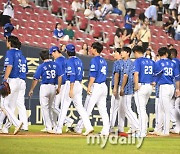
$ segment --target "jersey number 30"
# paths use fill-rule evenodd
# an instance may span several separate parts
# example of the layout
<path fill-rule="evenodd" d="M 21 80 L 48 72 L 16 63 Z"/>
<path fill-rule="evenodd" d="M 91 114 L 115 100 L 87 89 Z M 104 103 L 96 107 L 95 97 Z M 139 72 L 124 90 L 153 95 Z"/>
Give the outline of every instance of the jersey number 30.
<path fill-rule="evenodd" d="M 56 73 L 55 70 L 50 70 L 52 71 L 46 71 L 47 79 L 52 79 L 50 78 L 54 79 L 56 77 Z"/>

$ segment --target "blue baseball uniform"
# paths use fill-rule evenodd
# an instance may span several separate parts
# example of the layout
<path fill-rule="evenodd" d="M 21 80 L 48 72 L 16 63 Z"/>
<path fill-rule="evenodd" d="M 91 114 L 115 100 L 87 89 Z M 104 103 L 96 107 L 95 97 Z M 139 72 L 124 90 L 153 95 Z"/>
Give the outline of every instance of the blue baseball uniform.
<path fill-rule="evenodd" d="M 112 89 L 114 86 L 114 75 L 115 73 L 119 73 L 120 68 L 124 67 L 123 66 L 123 60 L 118 60 L 114 62 L 112 74 L 112 84 L 111 82 Z M 120 79 L 118 84 L 120 85 L 121 83 Z"/>
<path fill-rule="evenodd" d="M 141 58 L 137 58 L 134 62 L 135 69 L 135 73 L 139 72 L 138 73 L 138 83 L 139 88 L 134 94 L 135 101 L 137 108 L 139 120 L 139 123 L 140 137 L 145 137 L 147 133 L 147 125 L 146 116 L 147 118 L 146 109 L 146 105 L 148 102 L 150 96 L 152 92 L 152 88 L 151 83 L 153 82 L 154 78 L 153 79 L 154 66 L 154 62 L 150 59 L 143 57 L 139 57 Z"/>
<path fill-rule="evenodd" d="M 170 109 L 171 103 L 170 103 L 174 94 L 174 79 L 177 80 L 179 75 L 179 73 L 175 63 L 171 60 L 166 58 L 162 59 L 160 59 L 155 65 L 155 76 L 157 76 L 157 80 L 156 81 L 159 86 L 159 100 L 160 106 L 158 107 L 159 115 L 159 121 L 164 121 L 162 122 L 158 122 L 157 123 L 157 128 L 155 129 L 159 130 L 162 126 L 162 123 L 163 123 L 163 130 L 162 135 L 169 135 L 170 114 Z M 161 120 L 162 119 L 164 120 Z"/>
<path fill-rule="evenodd" d="M 61 76 L 63 73 L 58 66 L 57 63 L 56 63 L 52 61 L 47 61 L 43 63 L 37 68 L 37 69 L 34 75 L 34 79 L 35 79 L 39 80 L 42 76 L 42 79 L 41 84 L 53 84 L 55 85 L 57 81 L 58 76 Z"/>
<path fill-rule="evenodd" d="M 71 82 L 71 83 L 77 81 L 82 81 L 83 75 L 83 64 L 81 60 L 77 57 L 73 57 L 69 59 L 66 61 L 66 74 L 67 80 Z"/>
<path fill-rule="evenodd" d="M 128 80 L 124 89 L 124 93 L 125 95 L 129 95 L 134 93 L 134 70 L 135 72 L 134 67 L 134 63 L 129 59 L 125 61 L 124 62 L 124 74 L 127 74 L 128 76 Z"/>
<path fill-rule="evenodd" d="M 65 84 L 66 80 L 65 69 L 65 64 L 66 58 L 63 56 L 60 57 L 55 60 L 55 61 L 57 64 L 59 68 L 62 72 L 61 71 L 62 75 L 62 85 Z"/>
<path fill-rule="evenodd" d="M 19 78 L 25 80 L 26 79 L 26 75 L 28 72 L 27 60 L 22 54 L 21 58 L 20 67 L 20 74 Z"/>
<path fill-rule="evenodd" d="M 64 36 L 64 31 L 62 30 L 55 29 L 53 33 L 55 37 L 60 38 Z"/>
<path fill-rule="evenodd" d="M 107 63 L 101 56 L 97 56 L 93 58 L 90 63 L 90 70 L 89 77 L 94 77 L 95 79 L 95 83 L 99 83 L 99 84 L 104 82 L 106 81 L 107 71 Z"/>
<path fill-rule="evenodd" d="M 176 77 L 176 80 L 180 81 L 180 60 L 177 58 L 173 58 L 172 60 L 176 65 L 177 70 L 179 75 Z"/>
<path fill-rule="evenodd" d="M 143 57 L 139 58 L 134 61 L 135 68 L 135 72 L 138 72 L 139 74 L 139 83 L 152 83 L 153 81 L 153 74 L 154 62 L 150 59 Z"/>

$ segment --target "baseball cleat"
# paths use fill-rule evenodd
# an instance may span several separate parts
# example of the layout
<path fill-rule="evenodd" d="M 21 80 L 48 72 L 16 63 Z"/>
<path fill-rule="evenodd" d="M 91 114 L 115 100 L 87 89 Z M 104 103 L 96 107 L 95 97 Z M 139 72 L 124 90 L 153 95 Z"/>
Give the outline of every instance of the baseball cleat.
<path fill-rule="evenodd" d="M 124 132 L 118 132 L 118 136 L 127 137 L 128 137 L 128 134 Z"/>
<path fill-rule="evenodd" d="M 21 122 L 20 126 L 15 128 L 14 133 L 15 136 L 20 130 L 23 125 L 23 122 Z"/>
<path fill-rule="evenodd" d="M 170 133 L 177 134 L 179 134 L 180 132 L 178 128 L 176 127 L 172 128 L 174 129 L 170 129 Z"/>
<path fill-rule="evenodd" d="M 162 133 L 157 133 L 158 136 L 165 136 L 163 137 L 168 136 L 169 136 L 169 134 L 165 134 L 161 132 Z"/>
<path fill-rule="evenodd" d="M 51 134 L 55 134 L 55 131 L 53 130 L 47 130 L 47 133 Z"/>
<path fill-rule="evenodd" d="M 43 129 L 39 131 L 43 132 L 47 132 L 47 129 L 45 128 L 44 127 Z"/>
<path fill-rule="evenodd" d="M 74 127 L 67 127 L 66 130 L 67 134 L 69 132 L 75 132 Z"/>
<path fill-rule="evenodd" d="M 62 134 L 62 130 L 60 129 L 58 130 L 56 130 L 55 134 L 60 135 Z"/>
<path fill-rule="evenodd" d="M 83 134 L 84 136 L 88 136 L 90 134 L 94 132 L 94 129 L 89 129 L 91 130 L 86 130 Z"/>

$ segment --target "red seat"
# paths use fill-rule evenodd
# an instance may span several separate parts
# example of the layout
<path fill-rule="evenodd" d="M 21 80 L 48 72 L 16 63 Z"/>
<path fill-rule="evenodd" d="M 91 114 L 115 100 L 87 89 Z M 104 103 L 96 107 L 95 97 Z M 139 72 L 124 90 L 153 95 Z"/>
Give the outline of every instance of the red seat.
<path fill-rule="evenodd" d="M 52 13 L 56 14 L 59 13 L 60 9 L 59 9 L 61 5 L 61 3 L 56 0 L 53 0 L 52 3 Z"/>
<path fill-rule="evenodd" d="M 72 21 L 74 18 L 74 11 L 71 9 L 66 9 L 66 13 L 65 20 L 68 21 Z"/>

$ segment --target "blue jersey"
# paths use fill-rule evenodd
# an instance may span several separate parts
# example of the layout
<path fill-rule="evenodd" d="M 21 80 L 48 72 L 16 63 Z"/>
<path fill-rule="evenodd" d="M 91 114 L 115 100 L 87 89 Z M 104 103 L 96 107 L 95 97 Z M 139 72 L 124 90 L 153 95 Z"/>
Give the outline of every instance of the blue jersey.
<path fill-rule="evenodd" d="M 124 19 L 125 19 L 125 25 L 124 24 L 125 29 L 132 29 L 132 24 L 128 24 L 131 23 L 132 23 L 132 19 L 131 19 L 130 15 L 127 14 Z M 129 23 L 126 22 L 127 20 Z"/>
<path fill-rule="evenodd" d="M 22 52 L 18 49 L 11 49 L 6 52 L 6 53 L 4 65 L 4 72 L 6 69 L 6 67 L 10 65 L 11 67 L 12 65 L 12 69 L 11 72 L 9 76 L 9 78 L 19 78 L 20 74 L 20 70 L 21 60 Z"/>
<path fill-rule="evenodd" d="M 35 79 L 39 80 L 40 78 L 42 79 L 41 84 L 53 84 L 55 85 L 57 81 L 57 79 L 60 75 L 61 77 L 62 72 L 60 70 L 58 66 L 55 62 L 49 60 L 44 62 L 40 65 L 39 65 L 35 73 L 34 78 Z"/>
<path fill-rule="evenodd" d="M 107 73 L 107 63 L 104 58 L 100 57 L 102 56 L 97 56 L 93 58 L 92 57 L 90 64 L 90 70 L 89 77 L 94 77 L 95 79 L 94 83 L 99 83 L 99 84 L 104 82 L 106 81 Z"/>
<path fill-rule="evenodd" d="M 135 71 L 136 72 L 140 73 L 139 74 L 139 81 L 137 82 L 142 83 L 152 83 L 153 81 L 154 64 L 154 62 L 150 59 L 143 57 L 141 57 L 139 58 L 134 61 Z"/>
<path fill-rule="evenodd" d="M 117 63 L 117 64 L 114 70 L 114 74 L 117 73 L 119 74 L 119 80 L 118 85 L 121 85 L 122 83 L 123 74 L 124 68 L 124 61 L 123 60 L 119 60 L 115 62 Z M 114 80 L 113 79 L 113 81 L 114 81 Z M 114 83 L 113 84 L 114 86 Z"/>
<path fill-rule="evenodd" d="M 178 81 L 180 81 L 180 60 L 176 58 L 173 58 L 172 60 L 176 65 L 177 70 L 179 75 L 177 78 Z"/>
<path fill-rule="evenodd" d="M 66 76 L 67 80 L 71 82 L 72 83 L 74 83 L 76 81 L 82 81 L 83 75 L 83 64 L 81 60 L 82 59 L 77 58 L 79 57 L 74 56 L 70 58 L 66 61 L 66 69 L 65 67 Z"/>
<path fill-rule="evenodd" d="M 175 79 L 179 76 L 177 68 L 175 63 L 173 62 L 169 59 L 165 58 L 166 59 L 160 59 L 157 63 L 156 61 L 155 68 L 155 76 L 157 76 L 157 81 L 156 81 L 159 85 L 166 84 L 171 84 L 175 83 L 173 81 L 175 77 Z"/>
<path fill-rule="evenodd" d="M 116 60 L 113 65 L 112 78 L 112 80 L 111 85 L 113 89 L 114 85 L 114 76 L 116 72 L 116 70 L 117 70 L 119 66 L 118 67 L 119 63 L 119 60 Z"/>
<path fill-rule="evenodd" d="M 22 55 L 21 57 L 20 68 L 20 74 L 19 78 L 25 80 L 26 78 L 26 74 L 28 73 L 28 69 L 27 62 L 26 58 Z"/>
<path fill-rule="evenodd" d="M 60 38 L 64 36 L 64 31 L 62 30 L 55 29 L 53 33 L 54 33 L 54 37 L 55 36 L 58 38 Z"/>
<path fill-rule="evenodd" d="M 61 77 L 62 75 L 62 84 L 65 84 L 66 80 L 65 69 L 65 64 L 66 58 L 63 56 L 59 57 L 54 61 L 57 63 L 57 64 L 62 73 Z M 57 81 L 57 83 L 58 83 L 58 82 Z"/>
<path fill-rule="evenodd" d="M 134 93 L 134 64 L 132 60 L 128 59 L 129 60 L 124 61 L 124 74 L 127 74 L 128 76 L 128 80 L 124 88 L 124 93 L 125 95 L 129 95 Z"/>
<path fill-rule="evenodd" d="M 156 84 L 155 89 L 155 94 L 156 98 L 159 98 L 159 84 Z"/>

